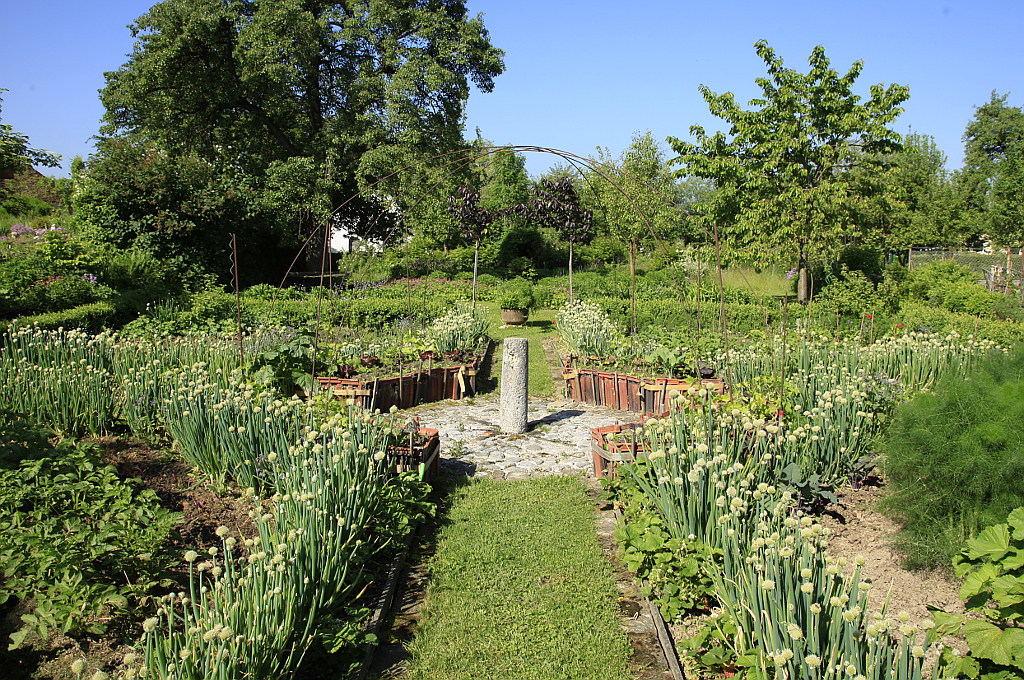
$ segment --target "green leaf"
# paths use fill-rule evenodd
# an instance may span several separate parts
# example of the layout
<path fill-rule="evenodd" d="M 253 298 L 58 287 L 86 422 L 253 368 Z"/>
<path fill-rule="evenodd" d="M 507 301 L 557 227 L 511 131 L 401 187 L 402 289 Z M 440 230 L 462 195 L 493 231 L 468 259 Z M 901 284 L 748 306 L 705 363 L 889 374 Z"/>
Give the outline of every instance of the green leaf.
<path fill-rule="evenodd" d="M 997 561 L 1003 558 L 1009 550 L 1010 536 L 1006 523 L 987 528 L 968 542 L 967 554 L 972 560 L 983 559 Z"/>
<path fill-rule="evenodd" d="M 1024 506 L 1011 511 L 1007 518 L 1007 524 L 1012 530 L 1012 538 L 1019 541 L 1024 539 Z"/>
<path fill-rule="evenodd" d="M 966 575 L 964 583 L 960 591 L 960 597 L 966 600 L 988 591 L 991 581 L 1000 575 L 1000 570 L 995 564 L 983 564 Z"/>
<path fill-rule="evenodd" d="M 24 642 L 25 638 L 29 632 L 28 628 L 22 628 L 9 636 L 11 641 L 8 647 L 9 650 L 17 650 Z"/>
<path fill-rule="evenodd" d="M 1006 666 L 1015 666 L 1024 669 L 1020 662 L 1024 659 L 1024 629 L 1014 628 L 1003 629 L 991 623 L 984 621 L 971 620 L 966 622 L 964 626 L 965 636 L 973 656 L 991 660 L 995 663 Z"/>
<path fill-rule="evenodd" d="M 991 587 L 993 597 L 1000 607 L 1008 607 L 1024 601 L 1024 580 L 1019 577 L 1011 575 L 1003 575 L 993 581 Z"/>
<path fill-rule="evenodd" d="M 953 614 L 928 606 L 928 610 L 935 624 L 935 634 L 940 636 L 957 634 L 964 620 L 964 615 Z"/>

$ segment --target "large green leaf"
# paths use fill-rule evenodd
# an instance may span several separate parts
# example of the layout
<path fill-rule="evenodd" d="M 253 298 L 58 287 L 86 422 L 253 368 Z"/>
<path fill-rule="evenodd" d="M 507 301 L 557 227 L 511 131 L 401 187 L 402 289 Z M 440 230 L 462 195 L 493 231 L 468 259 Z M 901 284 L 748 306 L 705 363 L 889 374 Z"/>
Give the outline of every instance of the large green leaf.
<path fill-rule="evenodd" d="M 1013 575 L 1003 575 L 993 580 L 991 585 L 993 597 L 1000 607 L 1008 607 L 1019 603 L 1024 602 L 1024 579 Z"/>
<path fill-rule="evenodd" d="M 1011 511 L 1007 519 L 1007 523 L 1012 531 L 1012 538 L 1015 540 L 1024 540 L 1024 506 Z"/>
<path fill-rule="evenodd" d="M 971 560 L 985 559 L 992 561 L 998 561 L 1006 555 L 1010 546 L 1010 534 L 1007 525 L 1002 524 L 988 527 L 975 537 L 969 540 L 967 552 Z"/>
<path fill-rule="evenodd" d="M 966 600 L 988 591 L 992 580 L 1000 576 L 1000 570 L 995 564 L 983 564 L 966 574 L 965 580 L 960 592 L 960 597 Z M 958 572 L 957 576 L 965 576 Z"/>
<path fill-rule="evenodd" d="M 977 657 L 988 659 L 999 665 L 1019 667 L 1024 671 L 1024 629 L 1016 628 L 1003 629 L 996 625 L 985 621 L 970 620 L 966 622 L 964 626 L 965 637 L 973 655 Z"/>
<path fill-rule="evenodd" d="M 964 620 L 964 615 L 952 614 L 932 607 L 928 607 L 929 612 L 935 624 L 935 634 L 941 636 L 957 634 Z"/>

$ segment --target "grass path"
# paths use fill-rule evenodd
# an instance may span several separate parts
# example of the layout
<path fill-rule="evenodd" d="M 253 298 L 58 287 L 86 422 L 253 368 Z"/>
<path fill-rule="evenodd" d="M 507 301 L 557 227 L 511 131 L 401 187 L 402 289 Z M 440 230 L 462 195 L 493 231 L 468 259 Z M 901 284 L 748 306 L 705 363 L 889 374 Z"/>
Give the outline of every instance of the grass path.
<path fill-rule="evenodd" d="M 492 324 L 491 335 L 496 340 L 495 355 L 495 363 L 492 373 L 495 377 L 500 376 L 500 367 L 503 351 L 502 341 L 508 337 L 525 337 L 529 343 L 529 359 L 528 363 L 529 377 L 528 389 L 531 396 L 550 397 L 554 395 L 555 388 L 542 346 L 542 340 L 555 337 L 556 333 L 553 321 L 556 314 L 556 310 L 544 309 L 532 311 L 529 319 L 524 326 L 501 328 L 500 309 L 493 303 L 478 302 L 479 306 L 486 310 Z"/>
<path fill-rule="evenodd" d="M 410 647 L 412 662 L 406 677 L 415 680 L 483 680 L 621 680 L 628 677 L 629 644 L 619 624 L 613 573 L 596 540 L 594 511 L 582 479 L 574 477 L 549 477 L 517 482 L 478 480 L 452 491 L 451 507 L 439 537 L 436 552 L 429 564 L 430 582 L 420 627 Z"/>

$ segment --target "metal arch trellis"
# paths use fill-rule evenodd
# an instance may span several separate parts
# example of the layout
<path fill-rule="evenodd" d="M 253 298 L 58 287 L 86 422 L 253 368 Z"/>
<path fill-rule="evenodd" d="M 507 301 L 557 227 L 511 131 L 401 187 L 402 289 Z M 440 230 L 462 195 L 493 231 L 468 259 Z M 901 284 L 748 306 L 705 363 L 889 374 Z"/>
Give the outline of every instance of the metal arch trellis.
<path fill-rule="evenodd" d="M 531 145 L 507 145 L 454 150 L 428 157 L 406 165 L 378 179 L 339 203 L 302 243 L 285 272 L 277 290 L 283 288 L 303 253 L 317 237 L 322 238 L 321 257 L 313 342 L 314 363 L 316 351 L 320 343 L 320 329 L 325 291 L 324 282 L 328 266 L 331 219 L 357 198 L 406 171 L 443 158 L 443 164 L 428 171 L 428 177 L 437 177 L 409 208 L 414 208 L 445 180 L 472 163 L 491 155 L 507 153 L 545 153 L 559 157 L 575 170 L 586 183 L 590 181 L 585 172 L 584 167 L 606 181 L 624 197 L 641 218 L 664 256 L 669 257 L 668 246 L 658 234 L 647 212 L 621 185 L 618 178 L 629 178 L 666 199 L 673 208 L 683 211 L 683 207 L 659 189 L 648 185 L 638 178 L 609 164 L 556 148 Z M 713 230 L 706 225 L 701 225 L 706 237 L 714 242 L 717 255 L 716 267 L 719 273 L 719 286 L 721 287 L 721 262 L 717 224 Z M 724 295 L 720 295 L 720 316 L 728 365 L 729 346 L 724 307 Z M 678 302 L 685 311 L 681 280 L 672 270 Z M 696 299 L 697 341 L 701 334 L 701 296 L 699 292 Z M 635 293 L 631 302 L 631 334 L 636 332 Z M 405 221 L 399 220 L 385 235 L 383 242 L 387 243 Z M 412 309 L 412 288 L 409 280 L 407 290 L 407 303 Z M 382 216 L 376 215 L 366 229 L 372 229 Z M 403 259 L 408 280 L 409 266 L 406 250 Z M 276 294 L 271 300 L 271 312 L 279 299 Z M 236 259 L 233 267 L 235 279 L 238 275 Z M 315 375 L 315 362 L 312 367 Z"/>

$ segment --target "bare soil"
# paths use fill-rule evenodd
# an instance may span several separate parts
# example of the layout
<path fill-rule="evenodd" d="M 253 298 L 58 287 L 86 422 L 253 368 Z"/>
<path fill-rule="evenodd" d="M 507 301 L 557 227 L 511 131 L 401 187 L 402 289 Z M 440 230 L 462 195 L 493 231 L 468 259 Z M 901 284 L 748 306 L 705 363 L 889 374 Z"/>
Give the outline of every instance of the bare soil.
<path fill-rule="evenodd" d="M 872 580 L 872 601 L 875 607 L 880 607 L 888 595 L 890 613 L 908 612 L 913 620 L 919 623 L 929 617 L 927 607 L 931 606 L 953 613 L 964 613 L 963 602 L 959 596 L 959 586 L 947 572 L 906 569 L 903 565 L 901 556 L 892 546 L 892 538 L 900 529 L 899 525 L 875 509 L 884 492 L 881 481 L 875 481 L 856 490 L 846 489 L 838 504 L 831 505 L 822 518 L 822 522 L 831 532 L 828 542 L 828 552 L 837 557 L 844 557 L 851 565 L 858 555 L 865 559 L 861 577 Z"/>

